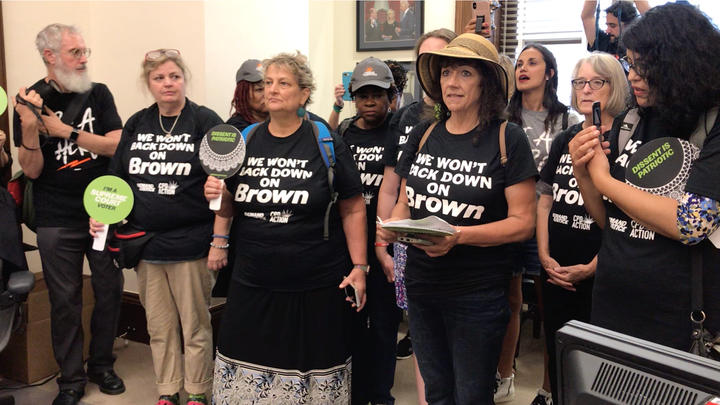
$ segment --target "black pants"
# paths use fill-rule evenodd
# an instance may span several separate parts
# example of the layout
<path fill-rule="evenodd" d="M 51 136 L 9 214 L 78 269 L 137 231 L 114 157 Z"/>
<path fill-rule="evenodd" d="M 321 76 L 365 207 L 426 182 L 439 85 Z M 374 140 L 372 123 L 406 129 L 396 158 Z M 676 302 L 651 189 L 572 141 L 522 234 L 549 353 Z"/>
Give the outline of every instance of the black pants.
<path fill-rule="evenodd" d="M 541 273 L 544 310 L 544 323 L 547 352 L 549 357 L 548 368 L 553 398 L 557 402 L 558 394 L 557 359 L 555 334 L 563 325 L 571 320 L 577 320 L 588 323 L 590 322 L 593 283 L 595 277 L 582 281 L 575 285 L 576 291 L 570 291 L 556 285 L 547 282 L 548 278 L 547 272 L 543 269 Z"/>
<path fill-rule="evenodd" d="M 396 348 L 398 327 L 402 317 L 402 310 L 397 307 L 395 296 L 395 284 L 388 282 L 380 264 L 373 253 L 369 263 L 371 270 L 366 279 L 367 291 L 367 299 L 365 308 L 359 313 L 353 313 L 352 353 L 353 359 L 352 405 L 372 403 L 392 405 L 396 402 L 390 391 L 394 384 L 394 379 L 397 353 Z"/>
<path fill-rule="evenodd" d="M 37 241 L 42 262 L 43 273 L 49 292 L 51 307 L 51 333 L 54 356 L 62 372 L 58 382 L 60 389 L 71 389 L 82 391 L 87 381 L 83 363 L 82 292 L 83 257 L 87 257 L 92 272 L 91 279 L 95 300 L 91 321 L 90 357 L 87 369 L 92 372 L 100 372 L 111 370 L 115 361 L 112 351 L 119 319 L 124 280 L 122 270 L 115 267 L 107 251 L 98 252 L 92 249 L 92 238 L 89 234 L 87 228 L 58 228 L 38 227 L 37 232 Z"/>

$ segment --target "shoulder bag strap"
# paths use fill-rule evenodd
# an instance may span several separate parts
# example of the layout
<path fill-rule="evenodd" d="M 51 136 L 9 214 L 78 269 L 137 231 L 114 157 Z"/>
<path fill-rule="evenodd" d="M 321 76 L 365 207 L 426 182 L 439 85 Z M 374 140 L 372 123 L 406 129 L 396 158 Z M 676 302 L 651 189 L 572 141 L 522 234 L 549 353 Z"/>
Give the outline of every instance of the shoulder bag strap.
<path fill-rule="evenodd" d="M 637 107 L 632 109 L 630 109 L 626 115 L 620 128 L 618 140 L 618 155 L 621 154 L 627 143 L 632 137 L 635 131 L 640 120 L 640 118 Z"/>
<path fill-rule="evenodd" d="M 437 122 L 433 122 L 428 128 L 421 139 L 416 154 L 417 155 L 424 145 L 429 137 L 430 134 L 437 124 Z"/>
<path fill-rule="evenodd" d="M 703 292 L 702 279 L 703 275 L 702 252 L 702 243 L 690 246 L 691 278 L 691 312 L 690 316 L 692 321 L 692 347 L 691 351 L 703 357 L 708 357 L 707 350 L 703 340 L 703 322 L 705 319 L 705 314 L 703 311 Z"/>
<path fill-rule="evenodd" d="M 500 126 L 499 132 L 499 136 L 500 156 L 501 154 L 500 162 L 502 166 L 505 166 L 507 162 L 507 154 L 506 149 L 505 134 L 507 123 L 505 120 Z"/>
<path fill-rule="evenodd" d="M 89 97 L 92 91 L 92 86 L 89 91 L 82 93 L 77 93 L 73 98 L 68 108 L 64 111 L 62 116 L 61 121 L 66 124 L 72 126 L 74 120 L 82 107 L 85 103 Z M 94 83 L 91 85 L 94 86 Z"/>
<path fill-rule="evenodd" d="M 567 129 L 568 128 L 569 120 L 569 115 L 568 111 L 566 111 L 563 113 L 562 120 L 562 129 L 563 131 Z"/>

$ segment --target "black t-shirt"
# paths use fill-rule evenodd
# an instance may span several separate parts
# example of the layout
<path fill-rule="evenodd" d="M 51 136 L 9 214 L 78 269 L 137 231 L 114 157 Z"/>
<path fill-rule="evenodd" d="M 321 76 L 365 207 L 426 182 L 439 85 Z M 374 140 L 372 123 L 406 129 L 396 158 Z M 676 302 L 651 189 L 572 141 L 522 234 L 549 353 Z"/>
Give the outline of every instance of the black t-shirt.
<path fill-rule="evenodd" d="M 588 52 L 597 51 L 608 53 L 620 58 L 625 56 L 627 52 L 625 47 L 619 45 L 619 41 L 611 41 L 611 36 L 603 31 L 598 31 L 598 35 L 597 39 L 592 46 L 588 44 L 587 48 Z"/>
<path fill-rule="evenodd" d="M 479 146 L 473 146 L 472 141 L 476 134 L 476 130 L 460 135 L 453 135 L 446 130 L 445 122 L 438 123 L 418 154 L 414 155 L 421 139 L 431 122 L 425 122 L 414 127 L 403 149 L 403 155 L 395 170 L 402 178 L 407 178 L 406 190 L 412 219 L 419 219 L 433 214 L 456 226 L 471 226 L 491 223 L 507 218 L 508 205 L 504 194 L 505 188 L 537 176 L 534 160 L 525 134 L 521 128 L 509 123 L 506 129 L 507 164 L 504 168 L 500 163 L 499 120 L 481 133 Z M 431 258 L 423 251 L 413 246 L 409 246 L 406 273 L 407 294 L 412 297 L 435 298 L 455 296 L 490 287 L 508 287 L 513 266 L 507 245 L 480 247 L 459 244 L 444 256 Z"/>
<path fill-rule="evenodd" d="M 238 174 L 225 182 L 234 197 L 237 214 L 234 219 L 237 231 L 233 237 L 239 245 L 233 278 L 244 285 L 285 291 L 302 291 L 338 284 L 352 267 L 337 203 L 333 205 L 330 217 L 329 240 L 323 240 L 325 212 L 330 199 L 326 167 L 321 155 L 310 122 L 304 121 L 298 131 L 284 139 L 270 134 L 267 122 L 261 124 L 248 143 L 245 162 Z M 339 199 L 347 199 L 362 193 L 363 187 L 349 148 L 343 139 L 332 133 L 336 159 L 335 191 L 339 193 Z"/>
<path fill-rule="evenodd" d="M 42 148 L 44 162 L 42 172 L 33 185 L 33 200 L 37 227 L 55 227 L 88 228 L 88 216 L 83 205 L 83 197 L 85 189 L 95 178 L 107 174 L 110 159 L 90 152 L 68 139 L 51 137 Z M 74 128 L 103 136 L 108 133 L 122 128 L 122 122 L 117 112 L 113 97 L 109 90 L 104 84 L 94 83 L 89 96 L 72 122 Z M 46 105 L 60 117 L 69 106 L 76 93 L 64 93 L 53 99 L 46 101 Z M 13 118 L 14 140 L 17 147 L 21 147 L 22 137 L 22 130 L 19 116 L 16 111 Z M 45 80 L 40 79 L 33 87 Z"/>
<path fill-rule="evenodd" d="M 691 332 L 690 311 L 690 247 L 645 228 L 627 215 L 611 202 L 605 201 L 606 225 L 599 254 L 593 296 L 592 322 L 596 325 L 682 350 L 689 350 Z M 711 130 L 699 157 L 693 164 L 686 190 L 720 201 L 720 177 L 716 176 L 720 168 L 720 121 Z M 645 108 L 633 137 L 622 147 L 620 154 L 614 152 L 610 155 L 611 173 L 616 180 L 624 181 L 626 167 L 630 158 L 642 144 L 661 137 L 672 136 L 651 108 Z M 720 251 L 711 245 L 710 241 L 703 241 L 704 252 L 703 263 L 704 310 L 707 315 L 705 327 L 712 331 L 720 330 L 720 273 L 717 268 L 720 258 Z M 623 121 L 624 114 L 616 118 L 610 136 L 611 150 L 616 151 L 619 128 Z"/>
<path fill-rule="evenodd" d="M 197 259 L 207 255 L 211 239 L 214 216 L 205 198 L 203 189 L 207 176 L 199 161 L 199 148 L 202 138 L 210 128 L 223 123 L 217 114 L 186 99 L 186 103 L 177 120 L 171 136 L 166 136 L 159 123 L 159 112 L 157 103 L 136 113 L 129 119 L 123 131 L 122 138 L 111 165 L 111 171 L 129 183 L 134 193 L 134 207 L 127 221 L 136 229 L 157 232 L 156 236 L 148 243 L 143 253 L 143 260 L 174 261 L 184 261 Z M 163 117 L 163 126 L 167 129 L 172 127 L 177 117 Z"/>
<path fill-rule="evenodd" d="M 395 167 L 400 158 L 401 147 L 407 142 L 408 137 L 414 126 L 418 124 L 422 121 L 423 115 L 430 107 L 422 99 L 403 107 L 394 114 L 389 124 L 388 135 L 386 142 L 382 159 L 382 163 L 386 166 Z"/>
<path fill-rule="evenodd" d="M 549 215 L 548 222 L 549 244 L 550 256 L 562 266 L 590 263 L 600 248 L 602 236 L 602 231 L 584 207 L 584 202 L 575 179 L 568 145 L 575 135 L 582 130 L 583 123 L 579 123 L 562 132 L 553 140 L 548 158 L 541 172 L 541 177 L 544 182 L 552 186 L 553 192 L 553 202 Z"/>
<path fill-rule="evenodd" d="M 363 196 L 365 200 L 368 229 L 368 240 L 369 246 L 373 246 L 375 239 L 375 227 L 377 212 L 377 198 L 382 180 L 385 166 L 381 161 L 385 143 L 388 136 L 388 127 L 393 114 L 390 114 L 382 125 L 376 128 L 368 130 L 361 129 L 353 123 L 348 128 L 342 136 L 348 144 L 359 171 L 364 189 Z"/>

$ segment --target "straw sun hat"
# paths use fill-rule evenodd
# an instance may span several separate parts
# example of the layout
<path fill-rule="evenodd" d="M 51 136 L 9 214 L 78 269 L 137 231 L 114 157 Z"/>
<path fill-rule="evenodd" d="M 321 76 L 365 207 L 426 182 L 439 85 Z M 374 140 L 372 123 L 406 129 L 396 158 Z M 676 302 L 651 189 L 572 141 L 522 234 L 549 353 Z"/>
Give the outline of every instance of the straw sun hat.
<path fill-rule="evenodd" d="M 440 61 L 444 58 L 472 59 L 484 61 L 496 74 L 503 87 L 503 91 L 507 96 L 507 87 L 508 79 L 507 74 L 503 68 L 499 63 L 499 56 L 497 51 L 493 44 L 485 38 L 475 34 L 468 33 L 459 36 L 442 49 L 437 51 L 425 52 L 418 57 L 417 64 L 417 70 L 420 82 L 423 89 L 429 97 L 437 102 L 442 101 L 442 93 L 440 83 L 440 74 L 441 70 Z"/>

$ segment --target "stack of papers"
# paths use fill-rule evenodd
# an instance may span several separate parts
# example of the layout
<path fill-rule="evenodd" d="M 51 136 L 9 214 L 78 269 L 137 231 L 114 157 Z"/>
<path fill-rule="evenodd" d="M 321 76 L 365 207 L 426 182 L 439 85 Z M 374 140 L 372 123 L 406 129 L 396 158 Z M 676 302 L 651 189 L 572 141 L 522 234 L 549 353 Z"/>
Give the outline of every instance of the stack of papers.
<path fill-rule="evenodd" d="M 436 216 L 430 216 L 425 218 L 414 220 L 408 219 L 389 222 L 382 224 L 382 228 L 401 233 L 422 234 L 436 236 L 446 236 L 453 235 L 456 231 L 451 225 L 442 219 Z"/>

